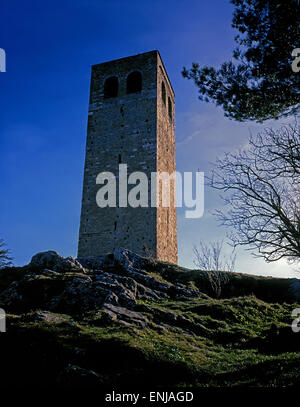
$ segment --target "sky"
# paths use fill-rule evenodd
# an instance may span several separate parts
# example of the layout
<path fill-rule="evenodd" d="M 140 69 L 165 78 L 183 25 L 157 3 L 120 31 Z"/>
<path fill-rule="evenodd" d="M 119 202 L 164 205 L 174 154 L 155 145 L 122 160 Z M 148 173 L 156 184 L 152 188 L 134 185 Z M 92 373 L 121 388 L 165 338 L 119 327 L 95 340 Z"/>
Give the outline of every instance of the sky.
<path fill-rule="evenodd" d="M 250 132 L 260 132 L 265 125 L 277 127 L 279 123 L 256 124 L 252 122 L 238 123 L 226 118 L 220 108 L 199 101 L 196 87 L 181 75 L 182 68 L 194 62 L 216 66 L 231 58 L 235 33 L 231 26 L 233 7 L 228 0 L 203 0 L 184 2 L 180 0 L 128 0 L 16 1 L 12 0 L 1 5 L 0 22 L 0 48 L 5 49 L 7 61 L 6 72 L 0 74 L 0 170 L 1 188 L 0 211 L 0 237 L 4 239 L 11 250 L 16 265 L 26 265 L 34 253 L 53 249 L 65 256 L 76 256 L 80 215 L 91 65 L 157 49 L 159 50 L 176 94 L 176 163 L 178 171 L 209 171 L 216 157 L 223 153 L 245 146 Z M 178 210 L 179 265 L 193 267 L 193 248 L 200 240 L 209 241 L 226 239 L 226 230 L 219 225 L 212 212 L 223 205 L 217 193 L 205 187 L 205 215 L 199 219 L 185 219 L 183 210 Z M 246 249 L 238 249 L 236 271 L 264 275 L 298 277 L 299 273 L 284 261 L 268 264 L 264 260 L 255 258 Z"/>

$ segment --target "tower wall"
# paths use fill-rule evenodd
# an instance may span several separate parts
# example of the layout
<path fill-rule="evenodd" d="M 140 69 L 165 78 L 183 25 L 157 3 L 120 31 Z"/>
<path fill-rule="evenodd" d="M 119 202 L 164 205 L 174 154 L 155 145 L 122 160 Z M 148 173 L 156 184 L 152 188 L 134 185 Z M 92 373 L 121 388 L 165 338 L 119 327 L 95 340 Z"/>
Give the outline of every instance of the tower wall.
<path fill-rule="evenodd" d="M 78 257 L 95 256 L 110 252 L 119 247 L 124 247 L 144 256 L 150 254 L 163 260 L 176 261 L 174 254 L 177 249 L 177 235 L 176 239 L 176 250 L 172 247 L 175 243 L 176 213 L 174 225 L 174 213 L 168 215 L 172 222 L 172 227 L 168 229 L 164 226 L 167 216 L 160 212 L 159 208 L 151 207 L 150 187 L 151 172 L 156 172 L 160 167 L 164 168 L 169 159 L 175 164 L 175 156 L 171 157 L 173 149 L 167 150 L 167 144 L 174 141 L 174 125 L 167 126 L 167 122 L 161 117 L 164 113 L 160 103 L 160 89 L 158 83 L 164 69 L 157 51 L 92 66 L 85 164 L 81 215 L 78 250 Z M 101 185 L 96 185 L 96 177 L 101 172 L 108 171 L 113 173 L 117 176 L 119 172 L 119 164 L 127 164 L 128 175 L 135 171 L 142 171 L 147 175 L 149 182 L 148 188 L 149 204 L 147 208 L 118 207 L 118 201 L 116 208 L 99 208 L 96 202 L 96 195 Z M 140 92 L 127 94 L 126 84 L 127 78 L 131 72 L 140 72 L 142 76 L 142 88 Z M 104 89 L 105 81 L 112 76 L 117 77 L 119 86 L 117 96 L 105 98 Z M 160 243 L 161 239 L 168 240 L 170 234 L 171 258 L 167 253 L 165 246 Z M 128 186 L 128 190 L 134 186 Z M 164 157 L 167 152 L 168 156 Z"/>
<path fill-rule="evenodd" d="M 169 174 L 175 174 L 176 169 L 175 158 L 175 95 L 161 59 L 158 53 L 157 74 L 157 140 L 157 172 L 166 172 Z M 175 181 L 170 181 L 170 207 L 163 207 L 161 200 L 157 210 L 157 258 L 177 264 L 177 229 L 175 199 Z M 165 98 L 163 98 L 163 93 L 162 89 L 163 85 L 165 89 Z"/>

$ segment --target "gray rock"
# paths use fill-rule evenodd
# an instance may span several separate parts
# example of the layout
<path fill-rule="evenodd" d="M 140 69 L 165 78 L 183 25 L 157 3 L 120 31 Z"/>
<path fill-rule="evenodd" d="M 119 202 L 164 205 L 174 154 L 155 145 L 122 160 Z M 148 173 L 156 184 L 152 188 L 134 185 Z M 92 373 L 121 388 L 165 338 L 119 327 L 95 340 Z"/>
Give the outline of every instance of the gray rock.
<path fill-rule="evenodd" d="M 206 332 L 207 328 L 201 324 L 194 322 L 187 318 L 182 315 L 177 314 L 173 312 L 167 312 L 162 310 L 156 309 L 152 310 L 154 321 L 158 324 L 164 323 L 166 325 L 176 328 L 182 329 L 188 332 L 193 334 L 200 335 Z"/>
<path fill-rule="evenodd" d="M 92 257 L 78 258 L 77 260 L 84 268 L 92 270 L 100 270 L 105 267 L 112 266 L 114 263 L 114 258 L 112 254 L 107 255 Z"/>
<path fill-rule="evenodd" d="M 127 309 L 123 307 L 116 306 L 111 304 L 104 304 L 103 318 L 106 320 L 115 321 L 113 320 L 123 321 L 129 324 L 139 325 L 139 326 L 144 328 L 148 323 L 148 318 L 141 313 L 139 312 L 135 312 Z"/>
<path fill-rule="evenodd" d="M 78 271 L 83 272 L 85 271 L 83 267 L 77 260 L 72 257 L 65 258 L 60 255 L 54 251 L 48 251 L 46 252 L 42 252 L 35 255 L 31 258 L 30 266 L 38 268 L 50 269 L 51 270 L 63 272 L 70 271 Z"/>
<path fill-rule="evenodd" d="M 81 263 L 71 257 L 65 258 L 53 251 L 41 253 L 35 255 L 19 280 L 11 283 L 0 295 L 0 302 L 9 308 L 19 309 L 22 313 L 33 310 L 24 317 L 29 321 L 40 321 L 56 324 L 75 324 L 66 319 L 61 319 L 53 313 L 62 313 L 72 315 L 91 315 L 94 324 L 111 324 L 116 321 L 128 327 L 132 326 L 144 328 L 153 323 L 165 329 L 172 327 L 194 334 L 202 332 L 205 328 L 196 323 L 173 312 L 167 312 L 151 307 L 151 302 L 167 298 L 178 299 L 194 297 L 199 295 L 198 290 L 190 290 L 178 285 L 163 283 L 148 274 L 145 270 L 148 260 L 128 250 L 122 249 L 116 249 L 113 255 L 103 256 L 93 259 L 80 259 Z M 147 301 L 150 305 L 140 304 L 139 300 Z"/>
<path fill-rule="evenodd" d="M 86 387 L 87 386 L 93 386 L 97 385 L 102 384 L 102 380 L 101 376 L 92 370 L 85 369 L 75 365 L 69 364 L 58 374 L 57 381 L 58 384 L 64 386 L 73 387 L 77 385 Z"/>
<path fill-rule="evenodd" d="M 142 270 L 145 266 L 147 263 L 147 259 L 127 249 L 122 248 L 118 248 L 116 249 L 115 249 L 113 254 L 116 261 L 126 269 L 137 269 L 135 268 Z"/>
<path fill-rule="evenodd" d="M 28 314 L 24 314 L 21 319 L 27 322 L 44 322 L 54 324 L 59 324 L 68 322 L 68 319 L 65 317 L 51 313 L 52 312 L 46 311 L 41 310 L 39 311 L 33 312 Z"/>
<path fill-rule="evenodd" d="M 176 299 L 184 298 L 197 297 L 201 294 L 198 290 L 193 290 L 177 286 L 165 284 L 158 281 L 155 278 L 148 276 L 144 269 L 149 266 L 150 260 L 146 258 L 140 256 L 134 253 L 127 249 L 117 248 L 114 252 L 114 257 L 117 263 L 123 267 L 127 274 L 140 283 L 144 286 L 149 288 L 153 290 L 152 293 L 160 298 L 166 297 L 170 295 Z M 151 296 L 149 291 L 148 296 Z"/>

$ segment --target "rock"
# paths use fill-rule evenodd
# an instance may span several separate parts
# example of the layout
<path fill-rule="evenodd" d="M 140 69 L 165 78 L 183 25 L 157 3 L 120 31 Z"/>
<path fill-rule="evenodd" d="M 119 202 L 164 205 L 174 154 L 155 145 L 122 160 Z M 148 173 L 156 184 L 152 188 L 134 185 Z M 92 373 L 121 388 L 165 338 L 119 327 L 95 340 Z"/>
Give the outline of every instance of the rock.
<path fill-rule="evenodd" d="M 23 312 L 35 309 L 48 309 L 49 300 L 62 292 L 66 282 L 62 278 L 62 274 L 52 275 L 51 277 L 43 275 L 43 270 L 41 270 L 39 274 L 30 272 L 26 274 L 18 281 L 13 282 L 5 289 L 0 294 L 0 302 L 4 307 Z"/>
<path fill-rule="evenodd" d="M 159 282 L 155 278 L 148 276 L 144 269 L 152 265 L 150 260 L 142 257 L 126 249 L 119 248 L 114 250 L 114 257 L 117 263 L 123 267 L 125 272 L 129 275 L 134 279 L 143 285 L 155 291 L 156 295 L 157 293 L 160 298 L 166 297 L 169 295 L 175 299 L 185 299 L 191 297 L 198 297 L 201 293 L 197 290 L 193 290 L 177 286 L 178 285 L 171 285 Z"/>
<path fill-rule="evenodd" d="M 141 313 L 139 312 L 135 312 L 127 309 L 123 307 L 115 306 L 111 304 L 104 304 L 104 310 L 102 316 L 103 314 L 104 321 L 106 320 L 113 321 L 117 320 L 119 321 L 123 321 L 129 324 L 139 325 L 139 326 L 144 328 L 148 323 L 148 318 Z"/>
<path fill-rule="evenodd" d="M 24 314 L 21 319 L 27 322 L 40 322 L 40 321 L 53 324 L 60 324 L 69 322 L 67 318 L 59 315 L 54 314 L 48 311 L 38 311 L 27 314 Z"/>
<path fill-rule="evenodd" d="M 85 369 L 80 367 L 76 365 L 69 364 L 58 374 L 57 381 L 59 385 L 71 387 L 78 386 L 82 386 L 86 387 L 98 385 L 102 384 L 101 376 L 92 370 Z"/>
<path fill-rule="evenodd" d="M 162 325 L 156 325 L 154 329 L 159 333 L 162 334 L 166 332 L 167 331 L 166 327 L 165 327 Z"/>
<path fill-rule="evenodd" d="M 106 325 L 110 325 L 112 322 L 117 321 L 117 315 L 113 312 L 109 310 L 104 310 L 101 316 L 100 323 Z"/>
<path fill-rule="evenodd" d="M 8 288 L 1 292 L 0 299 L 1 304 L 7 306 L 5 307 L 10 307 L 14 308 L 16 304 L 21 304 L 23 299 L 23 297 L 20 291 L 19 292 L 19 287 L 20 285 L 18 281 L 15 281 L 10 284 Z"/>
<path fill-rule="evenodd" d="M 195 364 L 189 360 L 193 352 L 199 352 L 199 364 L 203 357 L 212 358 L 216 348 L 231 352 L 239 343 L 244 349 L 258 350 L 263 353 L 296 352 L 300 350 L 299 333 L 293 333 L 291 327 L 279 325 L 287 322 L 288 315 L 294 306 L 265 304 L 253 297 L 227 300 L 215 300 L 209 297 L 211 276 L 198 270 L 194 272 L 174 265 L 157 261 L 152 262 L 125 249 L 116 249 L 113 255 L 79 259 L 64 258 L 54 251 L 36 254 L 28 266 L 7 268 L 0 273 L 0 307 L 7 313 L 7 333 L 0 335 L 2 349 L 7 356 L 7 362 L 1 362 L 9 383 L 47 383 L 49 388 L 56 384 L 64 386 L 112 386 L 122 383 L 145 383 L 160 374 L 158 383 L 175 383 L 191 383 L 189 374 L 194 371 Z M 228 273 L 233 291 L 229 291 L 227 282 L 226 289 L 222 294 L 231 297 L 236 294 L 259 293 L 263 296 L 292 300 L 299 295 L 300 283 L 295 279 L 280 279 L 246 276 L 235 273 Z M 256 325 L 261 334 L 254 337 L 252 326 L 242 327 L 242 305 L 254 313 L 261 325 Z M 274 326 L 268 331 L 264 330 L 263 310 L 267 315 L 276 314 L 272 320 L 278 322 L 279 327 Z M 204 386 L 211 380 L 199 365 Z M 233 382 L 240 371 L 238 363 L 232 375 Z M 272 387 L 275 370 L 269 369 Z M 298 362 L 291 359 L 292 364 L 286 368 L 295 368 Z M 265 366 L 265 357 L 259 359 L 262 363 L 261 372 Z M 174 371 L 174 382 L 169 380 Z M 254 371 L 258 370 L 256 357 Z M 188 359 L 187 368 L 181 368 Z M 285 295 L 290 288 L 290 296 Z M 250 377 L 249 383 L 255 383 Z M 218 374 L 216 384 L 220 381 Z M 207 324 L 207 328 L 199 322 Z M 287 384 L 285 375 L 283 382 Z M 160 360 L 159 368 L 156 361 Z"/>
<path fill-rule="evenodd" d="M 137 269 L 142 270 L 145 266 L 147 263 L 147 259 L 127 249 L 121 248 L 117 248 L 116 250 L 115 248 L 113 255 L 115 260 L 127 270 L 130 269 Z"/>
<path fill-rule="evenodd" d="M 145 328 L 152 322 L 164 329 L 170 326 L 194 334 L 201 333 L 205 328 L 173 312 L 166 312 L 138 302 L 141 300 L 149 303 L 167 298 L 176 299 L 182 299 L 199 296 L 199 291 L 159 281 L 145 270 L 148 260 L 128 250 L 122 249 L 116 249 L 114 255 L 100 256 L 94 259 L 89 258 L 78 261 L 70 257 L 64 258 L 54 251 L 39 253 L 33 257 L 29 265 L 25 268 L 18 281 L 13 281 L 0 294 L 0 303 L 6 310 L 18 310 L 22 313 L 29 312 L 23 318 L 27 321 L 74 325 L 68 318 L 60 318 L 54 313 L 61 313 L 76 316 L 92 314 L 92 322 L 109 325 L 117 321 L 125 326 L 135 326 L 139 328 Z M 95 317 L 99 312 L 99 318 Z"/>
<path fill-rule="evenodd" d="M 106 255 L 94 257 L 78 258 L 77 260 L 84 268 L 92 270 L 99 270 L 103 268 L 105 268 L 109 266 L 113 266 L 114 262 L 114 258 L 113 254 L 108 254 Z"/>
<path fill-rule="evenodd" d="M 56 271 L 64 272 L 69 271 L 77 271 L 84 272 L 84 268 L 77 260 L 72 257 L 65 258 L 61 256 L 55 251 L 48 251 L 46 252 L 42 252 L 35 255 L 31 258 L 30 266 L 41 269 L 44 268 Z"/>
<path fill-rule="evenodd" d="M 173 312 L 167 312 L 162 310 L 156 309 L 152 309 L 153 318 L 154 322 L 158 324 L 164 323 L 166 325 L 176 328 L 182 329 L 188 332 L 193 334 L 200 335 L 207 332 L 207 328 L 201 324 L 196 323 L 185 317 L 181 315 L 177 314 Z"/>
<path fill-rule="evenodd" d="M 107 297 L 111 294 L 110 290 L 107 290 L 98 283 L 93 281 L 90 276 L 83 276 L 87 278 L 71 278 L 66 281 L 65 289 L 59 295 L 52 298 L 49 303 L 49 307 L 52 311 L 71 313 L 80 313 L 94 309 L 101 308 Z"/>
<path fill-rule="evenodd" d="M 60 275 L 60 273 L 52 270 L 44 269 L 42 270 L 41 270 L 40 274 L 41 274 L 46 277 L 59 277 Z"/>

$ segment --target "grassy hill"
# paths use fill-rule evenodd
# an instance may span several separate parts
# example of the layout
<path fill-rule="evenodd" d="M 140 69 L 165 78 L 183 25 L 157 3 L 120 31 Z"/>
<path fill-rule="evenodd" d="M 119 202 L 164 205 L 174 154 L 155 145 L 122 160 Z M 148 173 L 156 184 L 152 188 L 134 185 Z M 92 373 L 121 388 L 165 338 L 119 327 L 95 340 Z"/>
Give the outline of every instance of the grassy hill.
<path fill-rule="evenodd" d="M 295 386 L 300 385 L 300 334 L 293 333 L 291 311 L 298 307 L 289 286 L 296 281 L 249 276 L 232 273 L 211 273 L 187 270 L 174 265 L 144 259 L 129 252 L 120 250 L 112 255 L 96 259 L 65 259 L 52 252 L 36 255 L 28 266 L 21 268 L 8 268 L 0 271 L 0 305 L 7 313 L 7 332 L 0 334 L 1 349 L 5 349 L 5 359 L 0 363 L 7 384 L 38 384 L 75 386 L 79 385 L 96 386 L 144 385 L 151 382 L 152 387 L 173 386 L 225 387 L 256 386 L 272 387 Z"/>

